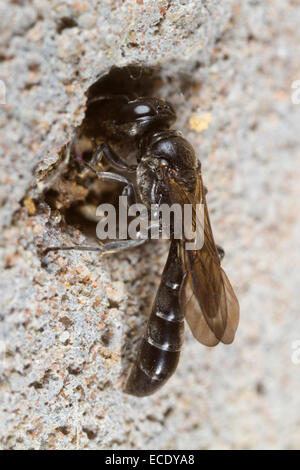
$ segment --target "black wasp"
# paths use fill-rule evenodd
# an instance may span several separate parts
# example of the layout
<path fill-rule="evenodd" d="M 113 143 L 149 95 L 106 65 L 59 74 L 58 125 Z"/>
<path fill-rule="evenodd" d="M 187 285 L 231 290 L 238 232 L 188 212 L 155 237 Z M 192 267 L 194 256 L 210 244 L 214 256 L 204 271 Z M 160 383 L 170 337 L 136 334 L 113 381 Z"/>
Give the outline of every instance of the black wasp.
<path fill-rule="evenodd" d="M 96 149 L 89 163 L 82 162 L 102 180 L 117 181 L 124 184 L 123 194 L 127 194 L 131 202 L 141 202 L 148 207 L 152 204 L 191 204 L 193 208 L 201 202 L 204 206 L 204 244 L 200 250 L 185 250 L 184 239 L 179 240 L 171 237 L 169 255 L 165 266 L 144 337 L 141 343 L 137 358 L 125 386 L 125 392 L 138 396 L 146 396 L 152 394 L 168 380 L 177 367 L 184 334 L 184 319 L 186 319 L 195 338 L 201 343 L 207 346 L 214 346 L 221 342 L 229 344 L 233 341 L 239 320 L 239 304 L 231 285 L 221 266 L 221 260 L 224 254 L 215 244 L 210 223 L 199 162 L 191 145 L 178 131 L 170 129 L 177 117 L 174 107 L 162 99 L 151 97 L 137 97 L 125 94 L 106 94 L 92 97 L 87 104 L 87 120 L 94 129 L 103 126 L 115 135 L 129 139 L 136 147 L 136 165 L 130 164 L 116 153 L 111 146 L 103 142 Z M 61 247 L 62 249 L 97 250 L 102 254 L 115 252 L 141 244 L 145 240 L 123 240 L 109 242 L 100 247 Z M 93 168 L 103 157 L 114 172 L 103 171 L 98 172 Z M 111 114 L 104 124 L 104 116 L 109 108 Z M 196 223 L 196 211 L 193 209 L 193 219 Z"/>

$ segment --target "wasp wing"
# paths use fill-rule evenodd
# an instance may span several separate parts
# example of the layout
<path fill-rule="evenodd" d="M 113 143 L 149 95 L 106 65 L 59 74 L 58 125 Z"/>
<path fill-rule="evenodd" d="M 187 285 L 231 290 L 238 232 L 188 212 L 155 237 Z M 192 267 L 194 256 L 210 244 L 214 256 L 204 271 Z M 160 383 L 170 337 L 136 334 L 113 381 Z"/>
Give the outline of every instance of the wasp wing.
<path fill-rule="evenodd" d="M 193 231 L 197 228 L 203 231 L 203 245 L 201 249 L 193 250 L 185 250 L 182 243 L 182 255 L 185 262 L 187 273 L 181 292 L 181 303 L 187 321 L 195 338 L 200 342 L 208 346 L 216 346 L 220 341 L 228 345 L 233 341 L 239 321 L 239 304 L 229 280 L 221 266 L 211 228 L 202 179 L 199 172 L 195 194 L 191 194 L 178 182 L 171 178 L 169 182 L 170 192 L 173 202 L 192 205 L 192 215 Z M 197 217 L 196 204 L 202 204 L 203 212 L 203 220 Z"/>
<path fill-rule="evenodd" d="M 231 285 L 224 271 L 220 267 L 223 287 L 218 295 L 220 299 L 218 309 L 214 315 L 211 310 L 207 310 L 207 305 L 202 309 L 200 302 L 202 295 L 212 295 L 212 289 L 208 289 L 204 294 L 203 289 L 195 295 L 195 283 L 192 278 L 190 273 L 188 272 L 184 283 L 181 289 L 181 308 L 192 332 L 194 337 L 201 343 L 207 346 L 216 346 L 220 341 L 226 344 L 230 344 L 234 339 L 235 334 L 239 321 L 239 305 Z"/>

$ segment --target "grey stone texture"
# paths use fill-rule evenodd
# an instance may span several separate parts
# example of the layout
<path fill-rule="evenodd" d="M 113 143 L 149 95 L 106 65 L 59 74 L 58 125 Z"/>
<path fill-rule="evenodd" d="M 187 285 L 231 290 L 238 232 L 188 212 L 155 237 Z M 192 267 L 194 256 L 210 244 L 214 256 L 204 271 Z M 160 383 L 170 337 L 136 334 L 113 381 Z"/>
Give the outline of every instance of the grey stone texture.
<path fill-rule="evenodd" d="M 295 449 L 300 447 L 300 367 L 297 363 L 296 341 L 300 340 L 299 299 L 299 258 L 300 162 L 299 158 L 300 106 L 292 103 L 292 83 L 300 77 L 300 5 L 297 1 L 209 0 L 124 0 L 50 0 L 6 1 L 0 0 L 0 78 L 6 86 L 6 105 L 0 104 L 0 164 L 1 256 L 0 343 L 1 365 L 0 390 L 0 439 L 2 449 Z M 162 68 L 159 94 L 171 100 L 178 111 L 177 125 L 193 145 L 203 165 L 203 178 L 209 190 L 208 201 L 216 240 L 226 249 L 224 265 L 240 299 L 241 321 L 234 345 L 209 349 L 197 343 L 186 327 L 186 340 L 177 372 L 164 388 L 153 396 L 141 399 L 124 395 L 121 390 L 122 381 L 135 354 L 167 254 L 168 242 L 154 242 L 126 253 L 100 259 L 97 253 L 63 252 L 42 256 L 42 249 L 55 243 L 86 242 L 82 231 L 62 225 L 60 214 L 41 201 L 31 201 L 30 188 L 42 189 L 45 176 L 56 172 L 60 151 L 83 118 L 87 90 L 99 74 L 114 64 L 125 65 L 137 61 Z"/>

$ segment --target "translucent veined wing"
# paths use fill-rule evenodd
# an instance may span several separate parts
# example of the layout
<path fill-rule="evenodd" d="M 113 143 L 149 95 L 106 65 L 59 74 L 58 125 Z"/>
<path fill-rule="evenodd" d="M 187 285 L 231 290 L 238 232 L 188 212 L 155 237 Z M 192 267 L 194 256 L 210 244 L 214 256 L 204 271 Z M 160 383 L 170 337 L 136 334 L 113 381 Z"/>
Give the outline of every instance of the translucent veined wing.
<path fill-rule="evenodd" d="M 203 293 L 196 295 L 194 292 L 195 288 L 193 282 L 189 272 L 181 289 L 181 308 L 192 332 L 194 337 L 201 343 L 207 346 L 216 346 L 220 341 L 226 344 L 230 344 L 234 339 L 235 334 L 239 321 L 239 305 L 231 285 L 224 271 L 220 267 L 224 287 L 220 295 L 219 307 L 217 313 L 213 316 L 210 311 L 205 310 L 203 311 L 198 299 Z"/>
<path fill-rule="evenodd" d="M 172 203 L 176 202 L 182 204 L 192 204 L 193 224 L 193 231 L 197 225 L 203 231 L 204 241 L 202 248 L 198 250 L 185 250 L 182 243 L 182 255 L 185 262 L 187 273 L 181 292 L 181 303 L 187 321 L 195 338 L 203 344 L 210 346 L 214 346 L 220 342 L 229 344 L 233 341 L 239 321 L 239 305 L 229 280 L 221 267 L 217 249 L 214 240 L 210 223 L 202 179 L 199 171 L 195 194 L 190 193 L 178 182 L 171 177 L 168 181 Z M 203 221 L 197 219 L 196 204 L 203 204 Z"/>

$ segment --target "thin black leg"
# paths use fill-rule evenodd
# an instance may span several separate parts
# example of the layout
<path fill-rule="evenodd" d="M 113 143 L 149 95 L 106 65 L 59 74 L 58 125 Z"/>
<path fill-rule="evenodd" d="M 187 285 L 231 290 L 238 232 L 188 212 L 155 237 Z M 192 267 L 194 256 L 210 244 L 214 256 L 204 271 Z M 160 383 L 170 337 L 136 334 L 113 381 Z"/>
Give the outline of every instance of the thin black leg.
<path fill-rule="evenodd" d="M 117 252 L 138 246 L 145 243 L 148 239 L 139 239 L 135 240 L 117 240 L 112 242 L 108 242 L 99 247 L 95 246 L 57 246 L 49 247 L 45 250 L 45 254 L 51 251 L 68 251 L 72 250 L 83 251 L 95 251 L 99 252 L 101 256 L 107 254 Z M 133 186 L 124 176 L 109 172 L 98 172 L 87 163 L 83 161 L 81 163 L 91 171 L 96 174 L 99 179 L 109 181 L 115 181 L 126 184 L 122 194 L 128 196 L 130 204 L 134 204 L 136 201 L 135 191 Z"/>
<path fill-rule="evenodd" d="M 125 184 L 125 186 L 122 194 L 128 197 L 130 205 L 136 203 L 137 199 L 135 191 L 134 186 L 131 182 L 128 181 L 128 179 L 121 175 L 111 172 L 99 172 L 94 169 L 89 163 L 82 161 L 82 164 L 85 166 L 96 175 L 99 179 L 109 181 L 116 181 Z"/>
<path fill-rule="evenodd" d="M 51 251 L 69 251 L 73 250 L 80 251 L 93 251 L 99 252 L 101 256 L 107 254 L 116 253 L 128 249 L 139 246 L 145 243 L 148 239 L 141 239 L 137 240 L 117 240 L 113 242 L 109 242 L 102 245 L 98 247 L 94 246 L 58 246 L 48 247 L 44 252 L 44 255 Z"/>
<path fill-rule="evenodd" d="M 92 157 L 90 162 L 92 165 L 97 163 L 102 160 L 102 156 L 103 154 L 112 167 L 118 170 L 122 171 L 126 171 L 132 173 L 136 171 L 136 165 L 128 165 L 125 160 L 120 157 L 107 143 L 101 143 L 96 149 Z"/>

